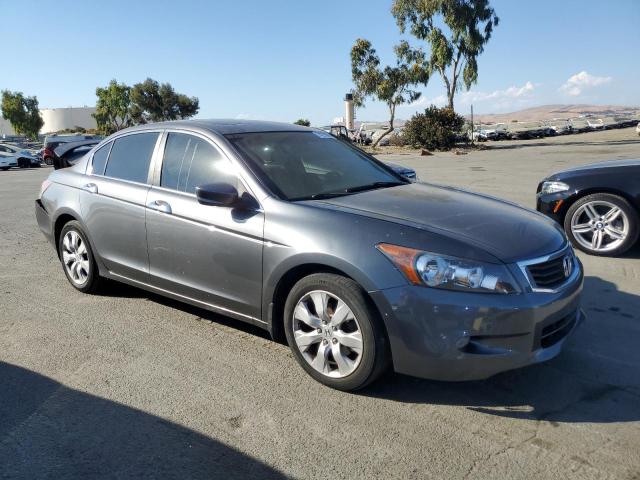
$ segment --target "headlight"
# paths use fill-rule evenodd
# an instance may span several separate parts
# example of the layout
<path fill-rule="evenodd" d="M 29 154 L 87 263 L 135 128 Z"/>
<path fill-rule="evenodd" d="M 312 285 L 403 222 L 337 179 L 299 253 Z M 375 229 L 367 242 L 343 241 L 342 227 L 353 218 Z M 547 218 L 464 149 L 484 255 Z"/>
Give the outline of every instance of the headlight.
<path fill-rule="evenodd" d="M 470 291 L 490 293 L 518 293 L 519 289 L 514 279 L 506 267 L 502 265 L 485 263 L 442 255 L 395 245 L 381 243 L 376 247 L 404 274 L 408 281 L 415 285 L 421 285 L 429 287 L 463 291 Z"/>
<path fill-rule="evenodd" d="M 570 189 L 570 186 L 562 182 L 551 181 L 547 181 L 543 183 L 541 190 L 541 194 L 549 194 L 567 191 Z"/>

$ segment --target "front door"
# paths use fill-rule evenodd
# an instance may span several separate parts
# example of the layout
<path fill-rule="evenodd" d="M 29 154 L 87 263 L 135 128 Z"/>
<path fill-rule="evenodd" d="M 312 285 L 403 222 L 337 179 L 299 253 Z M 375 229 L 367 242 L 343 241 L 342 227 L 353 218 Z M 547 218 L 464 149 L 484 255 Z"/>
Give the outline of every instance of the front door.
<path fill-rule="evenodd" d="M 192 134 L 168 132 L 166 140 L 159 183 L 148 192 L 146 221 L 151 283 L 155 286 L 214 307 L 220 311 L 245 317 L 260 318 L 261 311 L 263 230 L 264 214 L 258 210 L 250 211 L 227 207 L 201 205 L 195 198 L 196 186 L 219 182 L 231 183 L 243 194 L 244 186 L 226 156 L 209 140 Z"/>

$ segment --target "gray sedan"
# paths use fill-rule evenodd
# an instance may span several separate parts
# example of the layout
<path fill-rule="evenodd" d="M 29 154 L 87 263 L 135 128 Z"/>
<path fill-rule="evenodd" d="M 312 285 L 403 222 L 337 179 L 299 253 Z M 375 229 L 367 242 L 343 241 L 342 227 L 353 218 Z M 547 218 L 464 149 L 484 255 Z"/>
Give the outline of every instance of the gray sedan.
<path fill-rule="evenodd" d="M 269 331 L 274 338 L 286 339 L 298 363 L 315 379 L 336 389 L 355 390 L 369 384 L 390 367 L 400 373 L 441 380 L 483 379 L 499 372 L 550 359 L 559 353 L 567 336 L 581 320 L 582 267 L 561 229 L 540 214 L 503 201 L 447 187 L 411 182 L 374 158 L 320 130 L 286 124 L 223 120 L 170 122 L 129 128 L 106 138 L 71 168 L 56 171 L 44 182 L 35 209 L 39 226 L 56 250 L 71 286 L 86 293 L 97 291 L 106 277 L 257 325 Z"/>

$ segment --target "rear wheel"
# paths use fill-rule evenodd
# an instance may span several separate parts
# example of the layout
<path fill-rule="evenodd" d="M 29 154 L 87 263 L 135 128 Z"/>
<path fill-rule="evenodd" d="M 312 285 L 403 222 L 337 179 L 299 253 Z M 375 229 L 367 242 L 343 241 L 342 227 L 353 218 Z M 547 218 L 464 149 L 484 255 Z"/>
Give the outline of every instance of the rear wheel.
<path fill-rule="evenodd" d="M 101 280 L 92 250 L 86 236 L 79 222 L 75 221 L 71 221 L 64 226 L 61 232 L 59 240 L 58 249 L 60 259 L 65 275 L 73 287 L 84 293 L 88 293 L 95 292 L 101 285 Z"/>
<path fill-rule="evenodd" d="M 291 349 L 297 361 L 308 374 L 316 380 L 330 387 L 346 391 L 353 391 L 364 387 L 380 376 L 388 365 L 388 344 L 382 323 L 376 311 L 368 302 L 362 289 L 352 280 L 338 275 L 321 273 L 307 276 L 294 285 L 287 299 L 284 311 L 286 336 Z"/>
<path fill-rule="evenodd" d="M 599 193 L 586 196 L 576 201 L 569 209 L 565 218 L 564 227 L 566 233 L 574 245 L 581 250 L 594 255 L 605 256 L 613 256 L 622 254 L 634 244 L 638 237 L 638 216 L 635 210 L 624 198 L 610 194 Z"/>

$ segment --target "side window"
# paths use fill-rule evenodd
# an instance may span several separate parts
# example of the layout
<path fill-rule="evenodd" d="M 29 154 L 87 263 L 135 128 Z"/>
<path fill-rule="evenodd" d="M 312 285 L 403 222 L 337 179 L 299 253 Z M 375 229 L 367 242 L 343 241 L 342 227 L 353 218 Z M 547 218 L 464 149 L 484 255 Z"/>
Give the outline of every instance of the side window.
<path fill-rule="evenodd" d="M 136 182 L 141 183 L 147 183 L 149 167 L 154 148 L 159 134 L 157 133 L 141 133 L 128 135 L 115 140 L 105 170 L 105 176 Z"/>
<path fill-rule="evenodd" d="M 188 193 L 195 193 L 196 186 L 219 182 L 227 182 L 237 187 L 237 178 L 232 169 L 232 165 L 219 151 L 206 141 L 192 135 L 175 133 L 168 133 L 162 166 L 160 186 L 166 188 Z"/>
<path fill-rule="evenodd" d="M 112 143 L 111 142 L 98 149 L 94 154 L 92 160 L 92 170 L 93 174 L 98 175 L 103 175 L 108 156 Z"/>

